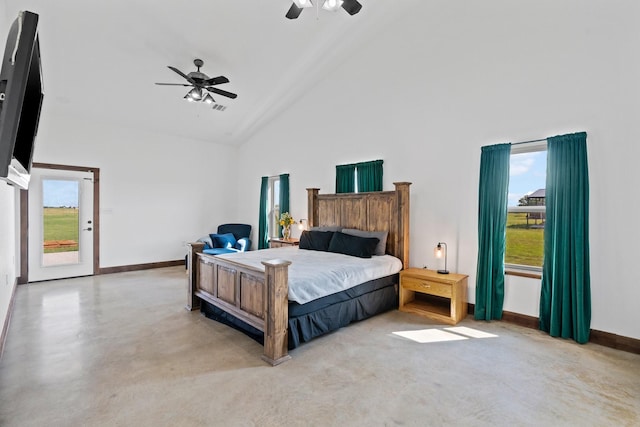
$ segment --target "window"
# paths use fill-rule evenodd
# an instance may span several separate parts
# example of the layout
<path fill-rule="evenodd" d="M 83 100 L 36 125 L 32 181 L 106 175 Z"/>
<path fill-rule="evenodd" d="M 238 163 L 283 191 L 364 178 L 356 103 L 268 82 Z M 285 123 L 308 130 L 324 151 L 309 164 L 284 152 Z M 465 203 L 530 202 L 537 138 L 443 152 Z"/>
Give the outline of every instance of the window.
<path fill-rule="evenodd" d="M 362 162 L 354 164 L 336 165 L 336 193 L 344 193 L 382 191 L 383 164 L 383 160 L 376 160 L 374 161 Z"/>
<path fill-rule="evenodd" d="M 543 263 L 544 244 L 546 165 L 547 161 L 546 140 L 538 143 L 529 143 L 521 145 L 513 145 L 511 150 L 508 198 L 508 211 L 506 229 L 506 240 L 505 263 L 506 267 L 541 271 Z"/>
<path fill-rule="evenodd" d="M 269 245 L 269 239 L 278 236 L 280 231 L 278 220 L 281 212 L 289 212 L 289 174 L 280 174 L 282 175 L 268 177 L 264 175 L 261 179 L 260 189 L 258 239 L 257 237 L 258 249 L 266 249 Z"/>
<path fill-rule="evenodd" d="M 278 220 L 280 216 L 280 176 L 273 176 L 269 178 L 267 202 L 267 207 L 268 223 L 267 221 L 268 236 L 272 238 L 274 237 L 278 237 Z"/>

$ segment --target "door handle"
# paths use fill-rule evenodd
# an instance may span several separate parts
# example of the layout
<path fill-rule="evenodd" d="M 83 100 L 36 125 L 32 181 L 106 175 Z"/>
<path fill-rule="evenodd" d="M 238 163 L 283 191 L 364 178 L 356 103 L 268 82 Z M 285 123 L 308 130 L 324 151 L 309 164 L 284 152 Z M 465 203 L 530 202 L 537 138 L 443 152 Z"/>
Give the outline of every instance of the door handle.
<path fill-rule="evenodd" d="M 85 231 L 92 231 L 92 227 L 88 227 L 88 228 L 82 230 Z"/>

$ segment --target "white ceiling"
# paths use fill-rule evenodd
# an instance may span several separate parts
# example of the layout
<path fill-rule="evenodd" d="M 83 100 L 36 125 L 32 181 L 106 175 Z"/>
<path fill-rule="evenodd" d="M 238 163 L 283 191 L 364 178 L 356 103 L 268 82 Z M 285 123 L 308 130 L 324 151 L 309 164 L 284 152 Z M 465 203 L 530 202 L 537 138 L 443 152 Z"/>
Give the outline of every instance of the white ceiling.
<path fill-rule="evenodd" d="M 368 40 L 373 33 L 384 29 L 388 21 L 403 12 L 397 6 L 399 2 L 405 6 L 417 0 L 360 0 L 363 6 L 359 14 L 350 17 L 343 9 L 336 13 L 307 8 L 297 20 L 289 20 L 284 17 L 291 4 L 291 0 L 195 0 L 183 1 L 125 0 L 94 1 L 78 0 L 6 0 L 6 15 L 11 22 L 20 10 L 29 10 L 40 15 L 39 29 L 45 90 L 44 109 L 47 113 L 103 121 L 130 127 L 139 127 L 173 135 L 226 144 L 242 143 L 271 119 L 305 95 L 306 91 Z M 182 83 L 182 78 L 166 67 L 171 65 L 186 73 L 196 70 L 193 61 L 196 57 L 205 61 L 201 71 L 210 77 L 225 75 L 231 82 L 217 87 L 239 94 L 235 100 L 215 95 L 216 102 L 228 106 L 225 111 L 217 111 L 202 103 L 189 103 L 182 98 L 189 88 L 177 86 L 157 86 L 155 82 Z"/>

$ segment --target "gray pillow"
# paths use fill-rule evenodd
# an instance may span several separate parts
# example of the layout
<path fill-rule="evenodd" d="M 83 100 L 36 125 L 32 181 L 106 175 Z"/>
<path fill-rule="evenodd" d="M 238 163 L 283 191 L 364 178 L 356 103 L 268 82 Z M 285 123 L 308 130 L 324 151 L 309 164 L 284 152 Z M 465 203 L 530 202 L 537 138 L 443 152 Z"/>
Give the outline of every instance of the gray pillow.
<path fill-rule="evenodd" d="M 322 231 L 326 232 L 327 231 L 338 232 L 342 231 L 342 227 L 338 226 L 316 226 L 309 229 L 312 231 Z"/>
<path fill-rule="evenodd" d="M 377 245 L 375 249 L 374 255 L 385 255 L 386 251 L 386 244 L 388 233 L 388 231 L 366 231 L 355 229 L 342 229 L 342 233 L 356 236 L 361 237 L 374 237 L 379 239 L 379 243 Z"/>

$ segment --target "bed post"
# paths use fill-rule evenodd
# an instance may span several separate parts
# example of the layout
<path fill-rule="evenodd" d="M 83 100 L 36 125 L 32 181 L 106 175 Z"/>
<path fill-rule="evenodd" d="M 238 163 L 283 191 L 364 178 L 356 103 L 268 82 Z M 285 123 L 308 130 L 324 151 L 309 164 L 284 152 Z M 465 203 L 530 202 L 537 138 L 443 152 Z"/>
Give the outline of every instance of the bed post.
<path fill-rule="evenodd" d="M 185 308 L 190 311 L 196 310 L 200 308 L 200 300 L 195 294 L 197 279 L 197 266 L 198 258 L 197 253 L 202 251 L 204 248 L 204 243 L 196 242 L 194 243 L 187 243 L 188 251 L 187 263 L 188 273 L 187 300 Z"/>
<path fill-rule="evenodd" d="M 411 184 L 410 182 L 396 182 L 394 184 L 397 198 L 398 210 L 398 236 L 397 247 L 401 249 L 401 252 L 398 256 L 402 261 L 404 269 L 409 268 L 409 229 L 410 203 L 409 188 Z"/>
<path fill-rule="evenodd" d="M 265 277 L 267 292 L 267 299 L 266 303 L 267 307 L 264 328 L 264 352 L 262 359 L 274 366 L 281 364 L 291 358 L 288 354 L 288 266 L 292 263 L 289 261 L 276 259 L 262 262 L 265 267 Z"/>
<path fill-rule="evenodd" d="M 319 211 L 317 202 L 318 198 L 319 188 L 307 188 L 307 194 L 308 198 L 307 202 L 308 210 L 308 217 L 307 219 L 309 228 L 320 225 L 319 222 Z"/>

